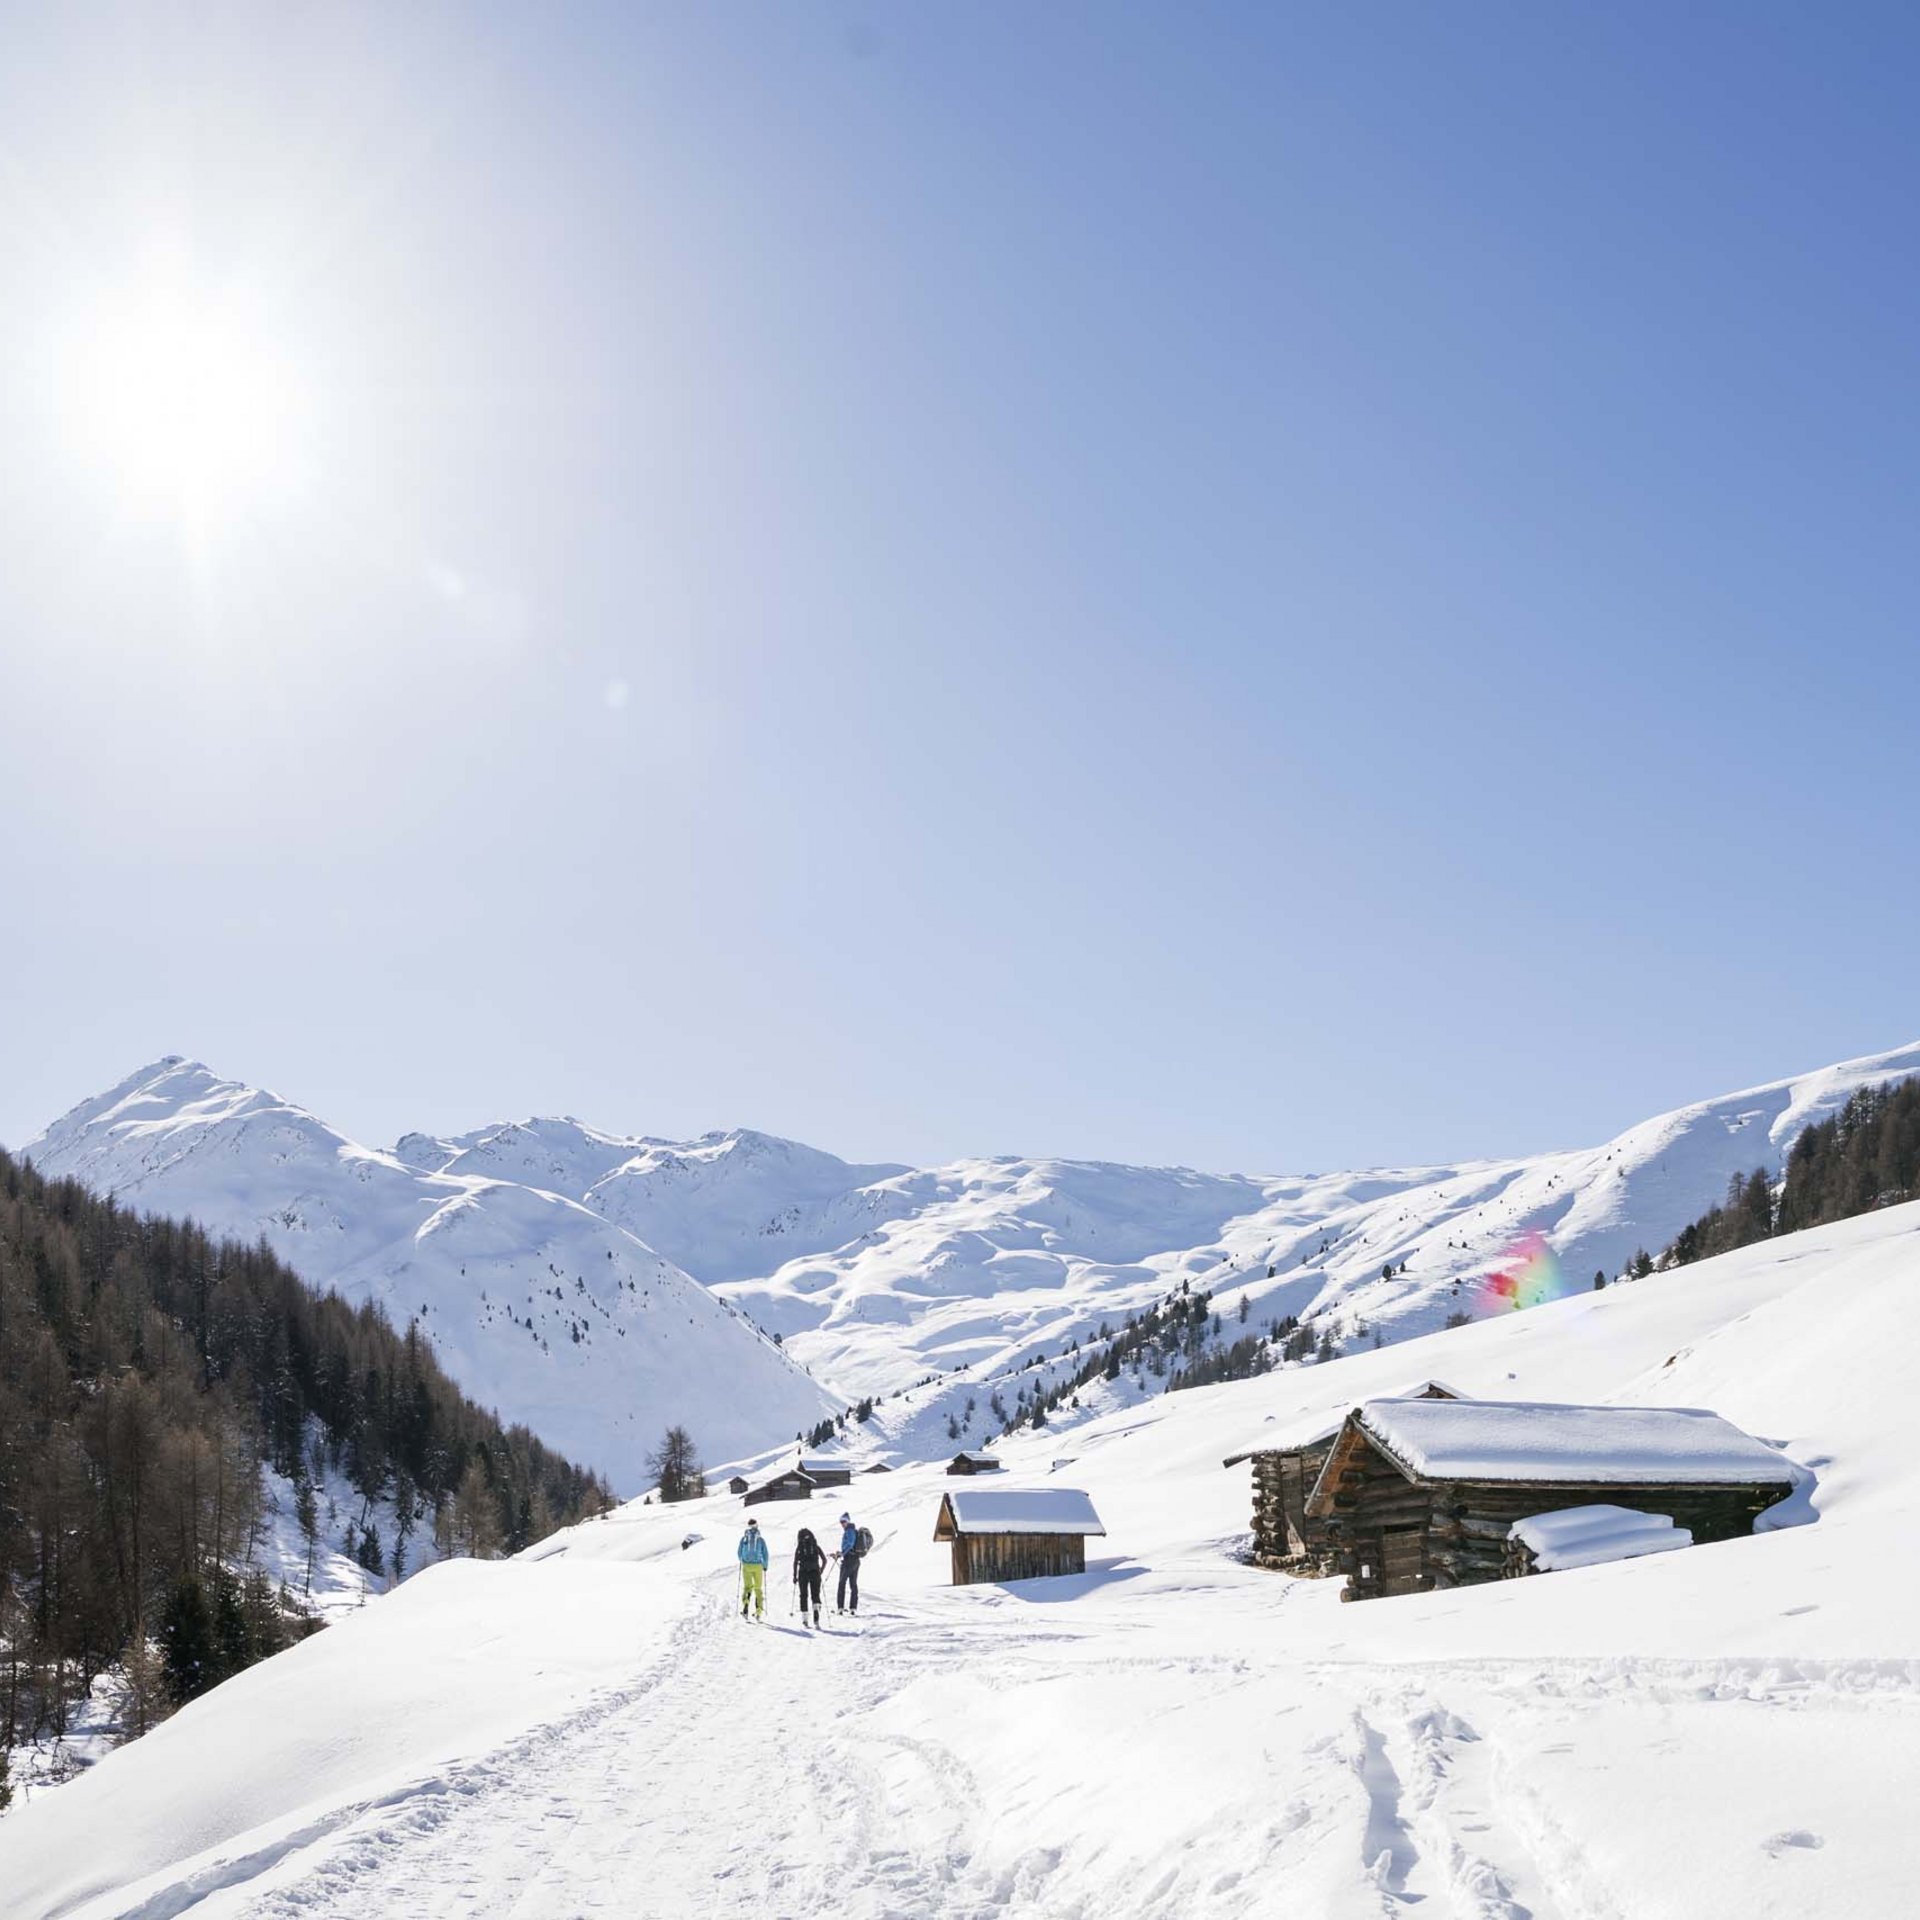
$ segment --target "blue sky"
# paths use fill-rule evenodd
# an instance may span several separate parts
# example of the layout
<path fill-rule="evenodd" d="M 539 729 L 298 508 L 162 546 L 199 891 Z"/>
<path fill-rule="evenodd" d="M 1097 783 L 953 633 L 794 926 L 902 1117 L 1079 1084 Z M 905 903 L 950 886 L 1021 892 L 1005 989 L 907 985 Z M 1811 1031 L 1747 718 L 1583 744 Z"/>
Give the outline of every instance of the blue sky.
<path fill-rule="evenodd" d="M 0 797 L 10 828 L 0 959 L 0 1139 L 18 1145 L 73 1100 L 166 1050 L 275 1086 L 368 1139 L 543 1110 L 664 1134 L 749 1123 L 867 1158 L 1041 1151 L 1272 1170 L 1444 1158 L 1594 1140 L 1658 1108 L 1918 1035 L 1912 525 L 1920 456 L 1913 233 L 1917 16 L 1868 6 L 775 6 L 24 11 L 1 74 Z M 237 318 L 203 375 L 237 455 L 184 502 L 174 415 L 97 378 L 84 349 L 102 315 L 151 315 L 156 274 Z"/>

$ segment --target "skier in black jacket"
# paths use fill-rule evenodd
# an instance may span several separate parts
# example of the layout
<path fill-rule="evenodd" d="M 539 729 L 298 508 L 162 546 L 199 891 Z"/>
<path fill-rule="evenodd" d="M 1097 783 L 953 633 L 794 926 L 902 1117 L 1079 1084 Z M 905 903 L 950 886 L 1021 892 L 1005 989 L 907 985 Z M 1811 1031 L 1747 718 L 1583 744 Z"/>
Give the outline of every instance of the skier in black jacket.
<path fill-rule="evenodd" d="M 805 1625 L 811 1607 L 811 1625 L 820 1626 L 823 1574 L 827 1558 L 811 1530 L 803 1527 L 798 1533 L 793 1562 L 793 1579 L 798 1591 L 800 1614 Z"/>

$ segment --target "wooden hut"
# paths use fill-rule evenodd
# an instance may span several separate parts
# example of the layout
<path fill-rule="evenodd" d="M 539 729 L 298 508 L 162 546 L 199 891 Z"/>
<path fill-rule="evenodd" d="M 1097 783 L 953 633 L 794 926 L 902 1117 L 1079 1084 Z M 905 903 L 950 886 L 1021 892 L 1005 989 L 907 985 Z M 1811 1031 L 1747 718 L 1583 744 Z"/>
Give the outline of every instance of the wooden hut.
<path fill-rule="evenodd" d="M 1253 1447 L 1227 1457 L 1222 1465 L 1229 1469 L 1252 1460 L 1254 1560 L 1260 1566 L 1301 1574 L 1333 1571 L 1324 1526 L 1306 1515 L 1306 1501 L 1351 1408 L 1343 1402 L 1336 1411 L 1323 1407 L 1277 1428 Z M 1431 1379 L 1413 1382 L 1390 1397 L 1461 1398 L 1453 1388 Z"/>
<path fill-rule="evenodd" d="M 793 1468 L 779 1474 L 744 1495 L 743 1504 L 750 1506 L 767 1502 L 810 1499 L 817 1483 L 811 1477 L 797 1468 Z"/>
<path fill-rule="evenodd" d="M 741 1475 L 735 1475 L 729 1479 L 727 1484 L 729 1493 L 737 1495 L 744 1494 L 749 1490 L 750 1483 L 746 1477 Z"/>
<path fill-rule="evenodd" d="M 981 1450 L 962 1451 L 954 1457 L 946 1470 L 949 1476 L 968 1476 L 1003 1471 L 1003 1463 L 995 1454 Z"/>
<path fill-rule="evenodd" d="M 951 1544 L 953 1585 L 1011 1581 L 1085 1572 L 1085 1538 L 1106 1533 L 1088 1495 L 1072 1488 L 949 1489 L 943 1496 L 933 1538 Z"/>
<path fill-rule="evenodd" d="M 823 1459 L 803 1458 L 798 1462 L 798 1470 L 808 1476 L 816 1486 L 824 1487 L 849 1485 L 852 1477 L 852 1467 L 846 1463 Z"/>
<path fill-rule="evenodd" d="M 1506 1571 L 1508 1542 L 1516 1521 L 1597 1503 L 1667 1517 L 1701 1543 L 1747 1535 L 1759 1515 L 1791 1492 L 1799 1471 L 1782 1455 L 1708 1410 L 1404 1399 L 1371 1401 L 1349 1413 L 1307 1501 L 1307 1517 L 1323 1524 L 1339 1570 L 1346 1574 L 1345 1600 L 1382 1597 L 1495 1580 Z"/>

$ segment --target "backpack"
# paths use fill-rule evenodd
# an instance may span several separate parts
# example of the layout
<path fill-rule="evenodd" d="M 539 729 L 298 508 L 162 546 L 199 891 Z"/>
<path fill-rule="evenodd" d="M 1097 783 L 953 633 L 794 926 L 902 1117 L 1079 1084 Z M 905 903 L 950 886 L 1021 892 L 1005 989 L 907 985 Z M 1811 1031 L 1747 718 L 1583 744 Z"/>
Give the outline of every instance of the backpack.
<path fill-rule="evenodd" d="M 857 1529 L 857 1543 L 859 1553 L 863 1556 L 871 1552 L 873 1545 L 873 1538 L 871 1530 L 863 1526 Z"/>

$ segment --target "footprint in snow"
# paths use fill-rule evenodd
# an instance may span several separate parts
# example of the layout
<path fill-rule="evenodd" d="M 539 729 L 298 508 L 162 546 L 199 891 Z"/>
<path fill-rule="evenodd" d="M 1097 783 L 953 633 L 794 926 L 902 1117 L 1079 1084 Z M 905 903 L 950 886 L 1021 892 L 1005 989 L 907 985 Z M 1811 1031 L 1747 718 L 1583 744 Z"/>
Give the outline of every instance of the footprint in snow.
<path fill-rule="evenodd" d="M 1818 1850 L 1825 1844 L 1822 1837 L 1808 1830 L 1795 1829 L 1781 1832 L 1768 1837 L 1763 1843 L 1763 1848 L 1770 1856 L 1779 1857 L 1788 1850 Z"/>

